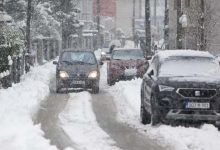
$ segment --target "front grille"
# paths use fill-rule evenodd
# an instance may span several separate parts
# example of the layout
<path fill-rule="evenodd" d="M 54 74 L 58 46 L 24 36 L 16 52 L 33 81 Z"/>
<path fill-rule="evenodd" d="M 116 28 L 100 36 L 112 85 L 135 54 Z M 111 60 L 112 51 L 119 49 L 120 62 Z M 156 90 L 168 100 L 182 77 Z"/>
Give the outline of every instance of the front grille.
<path fill-rule="evenodd" d="M 80 74 L 75 73 L 71 73 L 70 76 L 70 78 L 75 79 L 86 79 L 87 75 L 86 77 L 86 74 L 82 74 L 78 73 Z"/>
<path fill-rule="evenodd" d="M 185 88 L 181 88 L 177 90 L 177 93 L 181 95 L 182 97 L 189 98 L 209 98 L 214 97 L 217 93 L 215 89 L 195 89 Z"/>

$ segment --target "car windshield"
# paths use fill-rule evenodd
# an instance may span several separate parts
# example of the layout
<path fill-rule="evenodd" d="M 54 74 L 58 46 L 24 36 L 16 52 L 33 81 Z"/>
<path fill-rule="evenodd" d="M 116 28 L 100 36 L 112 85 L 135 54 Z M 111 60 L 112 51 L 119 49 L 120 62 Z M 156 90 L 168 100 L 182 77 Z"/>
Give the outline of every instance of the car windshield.
<path fill-rule="evenodd" d="M 203 57 L 173 57 L 166 60 L 164 60 L 160 66 L 159 72 L 159 76 L 190 76 L 188 77 L 197 76 L 216 76 L 218 73 L 220 76 L 220 68 L 218 64 L 213 58 Z"/>
<path fill-rule="evenodd" d="M 61 62 L 67 64 L 89 64 L 93 65 L 96 64 L 96 60 L 94 54 L 91 52 L 64 52 L 61 58 Z"/>
<path fill-rule="evenodd" d="M 142 50 L 115 50 L 114 52 L 113 50 L 112 58 L 115 59 L 129 60 L 130 59 L 144 59 L 144 54 Z"/>

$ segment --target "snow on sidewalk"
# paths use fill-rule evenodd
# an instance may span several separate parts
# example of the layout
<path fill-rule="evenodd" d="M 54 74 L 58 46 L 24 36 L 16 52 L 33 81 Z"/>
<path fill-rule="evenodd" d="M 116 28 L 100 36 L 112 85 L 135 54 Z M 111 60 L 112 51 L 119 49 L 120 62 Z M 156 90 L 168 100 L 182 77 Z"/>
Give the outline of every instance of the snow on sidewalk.
<path fill-rule="evenodd" d="M 51 77 L 55 75 L 55 66 L 52 65 L 52 63 L 48 63 L 43 66 L 38 66 L 34 68 L 27 74 L 22 79 L 21 83 L 13 85 L 13 87 L 6 89 L 0 89 L 0 108 L 1 106 L 0 113 L 0 149 L 5 150 L 57 150 L 56 146 L 51 146 L 48 140 L 43 137 L 44 134 L 39 125 L 34 125 L 32 118 L 35 114 L 39 108 L 40 104 L 46 97 L 49 93 L 49 84 Z"/>
<path fill-rule="evenodd" d="M 87 150 L 118 150 L 120 149 L 115 146 L 115 142 L 109 137 L 109 135 L 102 130 L 97 123 L 95 115 L 92 109 L 91 95 L 87 92 L 82 92 L 80 93 L 76 93 L 70 94 L 70 98 L 66 107 L 62 113 L 59 116 L 62 125 L 61 125 L 65 132 L 67 133 L 74 143 L 76 143 L 80 149 Z"/>

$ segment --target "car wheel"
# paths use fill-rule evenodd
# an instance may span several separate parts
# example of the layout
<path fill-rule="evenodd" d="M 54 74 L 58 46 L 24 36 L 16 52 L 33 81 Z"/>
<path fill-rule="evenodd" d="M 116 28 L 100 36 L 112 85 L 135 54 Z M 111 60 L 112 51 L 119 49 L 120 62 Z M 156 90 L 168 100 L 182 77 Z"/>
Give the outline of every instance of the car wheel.
<path fill-rule="evenodd" d="M 60 87 L 58 81 L 56 79 L 56 93 L 60 93 Z"/>
<path fill-rule="evenodd" d="M 145 125 L 148 124 L 150 124 L 151 120 L 151 116 L 146 110 L 143 103 L 143 97 L 144 99 L 143 95 L 141 95 L 141 104 L 140 113 L 141 123 Z M 144 93 L 140 93 L 142 94 Z"/>
<path fill-rule="evenodd" d="M 110 77 L 109 79 L 108 77 L 107 82 L 109 86 L 115 85 L 115 81 L 113 81 Z"/>
<path fill-rule="evenodd" d="M 157 108 L 156 98 L 153 96 L 152 95 L 151 102 L 151 122 L 152 126 L 155 126 L 159 124 L 160 123 L 160 119 L 159 114 Z"/>
<path fill-rule="evenodd" d="M 99 86 L 95 86 L 93 87 L 92 88 L 92 93 L 94 94 L 98 94 L 99 92 Z"/>

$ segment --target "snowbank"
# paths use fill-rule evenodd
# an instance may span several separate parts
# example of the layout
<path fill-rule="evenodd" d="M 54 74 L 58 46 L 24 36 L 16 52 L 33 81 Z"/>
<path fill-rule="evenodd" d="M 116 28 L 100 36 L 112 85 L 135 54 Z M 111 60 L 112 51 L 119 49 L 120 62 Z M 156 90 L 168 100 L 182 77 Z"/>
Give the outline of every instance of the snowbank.
<path fill-rule="evenodd" d="M 161 125 L 153 128 L 150 124 L 145 126 L 140 123 L 140 114 L 139 116 L 140 108 L 140 89 L 142 80 L 140 79 L 130 81 L 122 81 L 118 82 L 115 86 L 109 87 L 105 87 L 111 94 L 114 98 L 115 103 L 118 110 L 118 121 L 125 123 L 132 127 L 137 129 L 141 133 L 155 140 L 159 143 L 172 149 L 177 150 L 219 150 L 220 144 L 220 132 L 212 125 L 205 125 L 199 129 L 199 128 L 174 127 L 166 125 Z M 106 65 L 104 65 L 102 69 L 102 74 L 106 75 Z M 100 78 L 104 81 L 106 77 L 105 75 Z"/>
<path fill-rule="evenodd" d="M 47 65 L 35 67 L 32 71 L 24 76 L 21 83 L 14 85 L 10 88 L 5 90 L 1 89 L 0 92 L 0 107 L 1 105 L 0 114 L 0 128 L 1 132 L 0 137 L 0 149 L 5 150 L 38 150 L 42 149 L 51 150 L 57 150 L 57 148 L 50 145 L 48 140 L 43 137 L 44 133 L 41 131 L 40 125 L 34 125 L 32 118 L 38 109 L 41 103 L 46 97 L 49 93 L 49 82 L 51 78 L 55 73 L 55 66 L 53 66 L 51 62 L 46 64 Z"/>
<path fill-rule="evenodd" d="M 114 146 L 115 142 L 114 141 L 110 139 L 109 135 L 102 130 L 97 123 L 95 115 L 92 109 L 91 99 L 91 95 L 87 92 L 81 92 L 83 93 L 78 93 L 70 94 L 70 98 L 66 107 L 63 112 L 59 115 L 64 131 L 71 137 L 72 141 L 77 144 L 80 148 L 80 149 L 89 150 L 118 150 L 118 148 Z"/>

